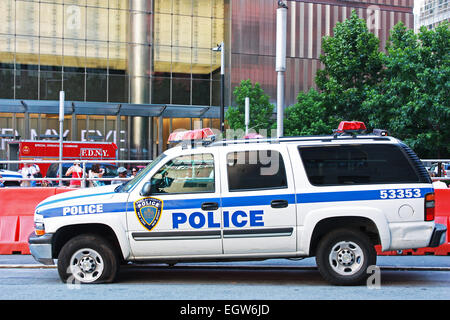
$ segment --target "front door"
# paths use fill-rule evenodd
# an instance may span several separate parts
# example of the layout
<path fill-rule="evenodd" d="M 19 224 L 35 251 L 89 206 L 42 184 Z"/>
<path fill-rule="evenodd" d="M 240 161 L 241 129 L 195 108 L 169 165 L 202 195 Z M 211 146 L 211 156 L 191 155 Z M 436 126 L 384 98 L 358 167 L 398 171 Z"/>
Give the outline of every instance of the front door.
<path fill-rule="evenodd" d="M 177 156 L 167 160 L 155 172 L 151 177 L 146 177 L 147 187 L 150 192 L 146 195 L 142 195 L 142 186 L 130 194 L 128 205 L 128 229 L 132 252 L 137 259 L 177 256 L 193 256 L 197 257 L 222 254 L 221 225 L 220 190 L 218 167 L 214 163 L 216 156 L 214 152 L 206 153 L 196 153 L 196 150 L 190 150 L 190 154 Z"/>

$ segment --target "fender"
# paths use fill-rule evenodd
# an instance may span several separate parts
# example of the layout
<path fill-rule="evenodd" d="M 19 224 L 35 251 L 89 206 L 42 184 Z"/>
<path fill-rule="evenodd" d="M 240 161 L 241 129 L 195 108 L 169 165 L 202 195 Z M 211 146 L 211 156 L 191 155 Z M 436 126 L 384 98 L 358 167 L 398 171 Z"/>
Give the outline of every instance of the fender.
<path fill-rule="evenodd" d="M 391 237 L 388 223 L 385 216 L 381 210 L 365 206 L 338 206 L 340 207 L 328 208 L 323 208 L 309 211 L 306 215 L 304 219 L 303 232 L 300 237 L 298 245 L 299 251 L 304 252 L 309 255 L 311 241 L 314 230 L 318 223 L 323 220 L 329 218 L 360 217 L 369 219 L 374 223 L 378 230 L 382 248 L 382 250 L 389 248 L 391 241 Z"/>
<path fill-rule="evenodd" d="M 122 255 L 124 259 L 129 259 L 132 254 L 126 231 L 126 226 L 125 215 L 119 213 L 113 214 L 109 213 L 107 219 L 103 215 L 101 220 L 98 215 L 94 216 L 85 215 L 81 217 L 73 216 L 74 217 L 66 216 L 48 219 L 44 219 L 45 228 L 47 233 L 55 233 L 61 230 L 61 228 L 80 227 L 82 228 L 91 225 L 102 225 L 110 228 L 115 235 L 119 244 Z"/>

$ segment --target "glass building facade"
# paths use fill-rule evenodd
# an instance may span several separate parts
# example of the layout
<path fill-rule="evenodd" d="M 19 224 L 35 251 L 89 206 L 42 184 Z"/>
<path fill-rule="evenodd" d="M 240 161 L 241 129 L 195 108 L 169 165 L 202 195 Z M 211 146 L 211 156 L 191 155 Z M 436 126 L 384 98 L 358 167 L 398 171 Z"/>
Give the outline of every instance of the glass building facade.
<path fill-rule="evenodd" d="M 225 12 L 226 0 L 19 0 L 1 0 L 0 5 L 0 69 L 0 99 L 33 100 L 59 100 L 59 91 L 64 90 L 66 101 L 113 103 L 161 104 L 204 106 L 218 106 L 220 93 L 220 55 L 210 49 L 224 40 Z M 169 130 L 203 125 L 203 120 L 180 116 L 175 118 L 142 120 L 137 117 L 122 117 L 121 122 L 122 133 L 113 133 L 117 117 L 97 115 L 76 115 L 76 132 L 69 134 L 67 139 L 86 140 L 89 133 L 103 136 L 105 140 L 118 142 L 125 151 L 122 157 L 151 158 L 155 155 L 149 153 L 147 140 L 166 141 Z M 0 124 L 3 136 L 13 132 L 22 138 L 27 137 L 33 139 L 42 135 L 56 134 L 58 127 L 57 114 L 30 114 L 29 128 L 24 127 L 25 114 L 18 112 L 0 114 Z M 217 119 L 204 119 L 207 125 L 218 127 Z M 71 129 L 72 116 L 68 115 L 65 128 Z M 139 141 L 133 141 L 137 136 L 129 133 L 139 131 Z M 145 146 L 132 147 L 144 141 Z M 153 153 L 157 153 L 159 148 L 155 146 Z M 153 131 L 153 138 L 147 135 Z"/>
<path fill-rule="evenodd" d="M 232 90 L 242 80 L 249 79 L 260 83 L 272 102 L 276 102 L 275 33 L 277 1 L 271 0 L 0 0 L 0 158 L 6 159 L 6 142 L 16 136 L 26 139 L 38 139 L 58 132 L 58 113 L 46 112 L 45 104 L 56 104 L 61 90 L 65 91 L 65 99 L 75 106 L 79 103 L 92 103 L 93 111 L 68 113 L 64 124 L 66 140 L 89 140 L 92 135 L 104 141 L 116 142 L 120 148 L 120 159 L 151 159 L 167 147 L 167 138 L 170 132 L 178 128 L 191 129 L 205 126 L 219 128 L 218 112 L 208 112 L 209 108 L 217 111 L 220 104 L 220 53 L 210 50 L 221 42 L 225 42 L 225 106 L 233 103 Z M 359 1 L 319 0 L 314 1 L 284 1 L 288 4 L 287 64 L 285 97 L 286 105 L 294 103 L 298 92 L 314 87 L 315 72 L 321 67 L 319 60 L 322 36 L 332 35 L 334 25 L 349 16 L 353 9 L 368 22 L 368 26 L 381 40 L 380 47 L 384 49 L 391 27 L 401 20 L 409 27 L 413 27 L 413 0 L 367 0 Z M 162 106 L 168 106 L 168 110 L 149 116 L 144 114 L 94 112 L 112 105 L 118 108 L 126 104 L 137 105 L 146 110 L 160 110 Z M 22 101 L 22 106 L 43 105 L 32 112 L 1 106 L 5 102 Z M 178 106 L 184 106 L 176 112 L 169 109 Z"/>
<path fill-rule="evenodd" d="M 224 0 L 129 0 L 1 0 L 0 5 L 0 57 L 1 77 L 0 98 L 44 100 L 58 100 L 60 90 L 65 90 L 66 100 L 110 102 L 128 102 L 132 100 L 130 89 L 131 85 L 129 59 L 130 51 L 137 50 L 149 61 L 142 61 L 146 68 L 140 75 L 148 87 L 148 97 L 142 103 L 152 103 L 198 105 L 212 105 L 216 103 L 213 91 L 220 87 L 216 73 L 220 67 L 220 57 L 211 51 L 212 47 L 224 40 Z M 142 14 L 145 26 L 136 31 L 145 33 L 138 40 L 130 35 L 134 21 L 139 19 Z"/>

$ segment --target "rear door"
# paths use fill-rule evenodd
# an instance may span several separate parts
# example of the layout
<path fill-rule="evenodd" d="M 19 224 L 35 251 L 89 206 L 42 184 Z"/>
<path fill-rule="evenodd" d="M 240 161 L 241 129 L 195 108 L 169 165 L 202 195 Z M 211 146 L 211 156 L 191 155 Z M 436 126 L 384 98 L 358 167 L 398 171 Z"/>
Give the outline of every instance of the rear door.
<path fill-rule="evenodd" d="M 223 227 L 223 242 L 224 254 L 230 254 L 291 253 L 296 251 L 296 211 L 294 189 L 294 184 L 289 156 L 285 147 L 281 145 L 263 145 L 251 144 L 244 152 L 241 146 L 229 147 L 221 155 L 221 172 L 224 172 L 222 185 Z"/>

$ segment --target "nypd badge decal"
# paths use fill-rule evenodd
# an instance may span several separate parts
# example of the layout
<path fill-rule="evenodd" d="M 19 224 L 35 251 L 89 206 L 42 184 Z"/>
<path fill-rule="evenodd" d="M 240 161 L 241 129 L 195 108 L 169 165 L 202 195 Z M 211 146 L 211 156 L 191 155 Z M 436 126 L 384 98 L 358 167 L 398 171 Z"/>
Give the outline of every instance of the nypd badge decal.
<path fill-rule="evenodd" d="M 144 198 L 138 200 L 134 202 L 134 208 L 137 216 L 142 225 L 148 230 L 151 231 L 155 227 L 159 220 L 162 212 L 163 207 L 163 203 L 161 200 L 154 198 Z"/>

